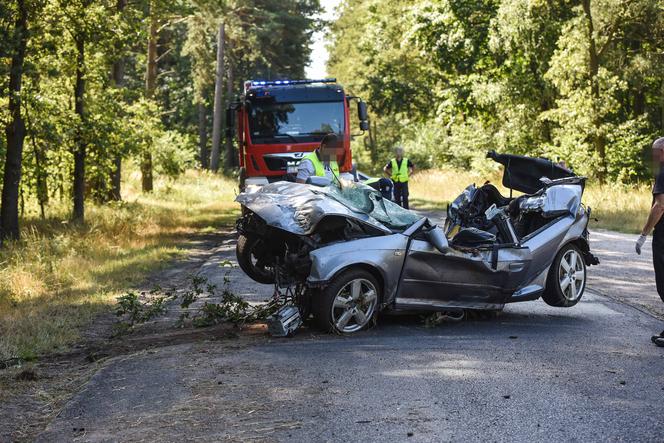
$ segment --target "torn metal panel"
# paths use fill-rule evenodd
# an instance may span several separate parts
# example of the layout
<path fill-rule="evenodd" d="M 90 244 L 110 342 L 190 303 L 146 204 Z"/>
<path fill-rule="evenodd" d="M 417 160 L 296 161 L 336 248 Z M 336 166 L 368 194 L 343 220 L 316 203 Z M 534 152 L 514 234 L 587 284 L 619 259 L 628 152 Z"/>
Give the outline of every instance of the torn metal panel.
<path fill-rule="evenodd" d="M 347 182 L 341 190 L 336 184 L 324 187 L 285 182 L 275 182 L 261 187 L 253 192 L 246 192 L 239 195 L 235 200 L 262 218 L 267 224 L 298 235 L 310 235 L 323 219 L 330 216 L 346 217 L 367 225 L 389 235 L 394 230 L 402 230 L 421 218 L 416 214 L 402 208 L 390 201 L 384 200 L 379 192 L 363 184 Z"/>
<path fill-rule="evenodd" d="M 574 215 L 578 212 L 581 202 L 582 189 L 581 185 L 575 184 L 563 184 L 555 186 L 549 187 L 543 190 L 541 194 L 523 199 L 520 204 L 520 209 L 525 212 L 541 212 L 544 217 L 549 218 L 565 214 Z"/>

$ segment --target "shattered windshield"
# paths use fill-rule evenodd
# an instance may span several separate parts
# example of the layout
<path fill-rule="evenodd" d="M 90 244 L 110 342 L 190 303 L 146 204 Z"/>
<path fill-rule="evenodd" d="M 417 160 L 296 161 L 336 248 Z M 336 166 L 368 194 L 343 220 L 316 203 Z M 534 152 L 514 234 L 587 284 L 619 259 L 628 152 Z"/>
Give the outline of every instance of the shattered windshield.
<path fill-rule="evenodd" d="M 389 200 L 383 198 L 380 192 L 364 184 L 341 180 L 341 186 L 334 184 L 318 189 L 313 192 L 320 192 L 338 201 L 353 211 L 368 215 L 393 230 L 397 230 L 404 229 L 419 220 L 422 217 L 404 208 Z"/>

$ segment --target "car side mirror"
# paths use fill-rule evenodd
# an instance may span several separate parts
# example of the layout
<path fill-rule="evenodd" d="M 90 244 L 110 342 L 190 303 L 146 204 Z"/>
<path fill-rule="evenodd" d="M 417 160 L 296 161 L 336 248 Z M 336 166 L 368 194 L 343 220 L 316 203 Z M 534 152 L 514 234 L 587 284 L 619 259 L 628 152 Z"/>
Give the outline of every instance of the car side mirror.
<path fill-rule="evenodd" d="M 450 249 L 448 241 L 442 229 L 437 226 L 432 227 L 424 232 L 426 238 L 437 250 L 443 254 L 446 254 Z"/>

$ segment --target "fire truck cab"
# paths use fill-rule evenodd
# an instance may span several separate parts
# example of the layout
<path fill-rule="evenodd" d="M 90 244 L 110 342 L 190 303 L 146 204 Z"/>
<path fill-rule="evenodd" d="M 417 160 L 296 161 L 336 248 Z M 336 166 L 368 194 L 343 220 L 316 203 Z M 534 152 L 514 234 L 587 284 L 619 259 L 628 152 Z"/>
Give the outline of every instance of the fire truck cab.
<path fill-rule="evenodd" d="M 335 133 L 343 143 L 343 152 L 337 160 L 342 177 L 353 180 L 352 169 L 350 106 L 352 101 L 357 101 L 357 115 L 361 132 L 368 130 L 368 120 L 366 104 L 360 98 L 346 95 L 342 87 L 333 79 L 308 80 L 245 81 L 243 94 L 229 106 L 227 113 L 227 128 L 234 128 L 238 144 L 240 173 L 240 190 L 249 185 L 261 185 L 282 180 L 294 181 L 297 173 L 297 167 L 303 156 L 316 149 L 326 134 Z"/>

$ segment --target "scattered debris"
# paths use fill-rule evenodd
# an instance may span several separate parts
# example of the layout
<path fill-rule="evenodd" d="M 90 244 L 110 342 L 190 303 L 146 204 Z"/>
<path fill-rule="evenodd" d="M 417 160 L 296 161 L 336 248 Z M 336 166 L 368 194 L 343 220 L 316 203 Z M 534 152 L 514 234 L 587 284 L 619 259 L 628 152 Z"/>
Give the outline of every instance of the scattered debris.
<path fill-rule="evenodd" d="M 6 369 L 13 366 L 17 366 L 21 364 L 22 360 L 18 357 L 14 357 L 9 359 L 0 361 L 0 369 Z"/>
<path fill-rule="evenodd" d="M 302 320 L 299 309 L 295 306 L 291 305 L 286 305 L 281 308 L 275 313 L 267 318 L 268 331 L 272 336 L 279 337 L 283 337 L 292 336 L 295 332 L 302 324 Z"/>
<path fill-rule="evenodd" d="M 446 322 L 458 322 L 464 320 L 465 316 L 466 316 L 465 311 L 461 310 L 453 311 L 436 312 L 426 316 L 424 319 L 424 325 L 428 328 L 432 328 Z"/>

